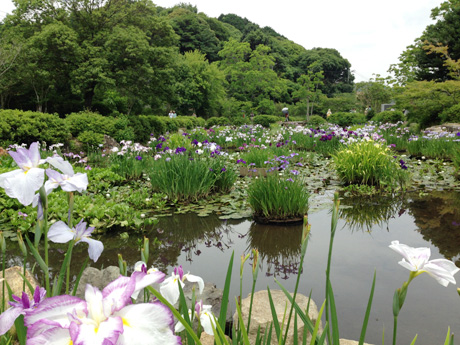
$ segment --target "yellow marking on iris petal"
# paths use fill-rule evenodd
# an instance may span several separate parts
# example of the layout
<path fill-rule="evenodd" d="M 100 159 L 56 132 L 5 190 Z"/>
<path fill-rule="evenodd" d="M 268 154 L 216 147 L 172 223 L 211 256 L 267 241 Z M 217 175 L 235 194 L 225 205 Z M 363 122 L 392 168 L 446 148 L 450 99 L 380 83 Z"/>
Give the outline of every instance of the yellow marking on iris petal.
<path fill-rule="evenodd" d="M 68 345 L 73 345 L 73 341 L 71 340 L 70 340 Z"/>
<path fill-rule="evenodd" d="M 131 327 L 128 321 L 124 318 L 122 318 L 122 322 L 124 326 Z"/>

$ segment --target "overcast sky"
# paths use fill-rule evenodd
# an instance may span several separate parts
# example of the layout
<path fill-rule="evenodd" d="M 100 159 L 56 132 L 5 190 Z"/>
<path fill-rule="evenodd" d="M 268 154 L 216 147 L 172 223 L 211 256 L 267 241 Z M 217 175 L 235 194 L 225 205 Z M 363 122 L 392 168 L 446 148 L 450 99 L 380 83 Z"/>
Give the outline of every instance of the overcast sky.
<path fill-rule="evenodd" d="M 378 74 L 385 76 L 390 65 L 398 62 L 399 55 L 422 34 L 427 25 L 433 23 L 430 17 L 431 10 L 441 4 L 441 0 L 338 0 L 208 0 L 153 0 L 155 4 L 164 7 L 171 7 L 180 2 L 188 3 L 197 6 L 199 12 L 203 12 L 210 17 L 217 17 L 221 14 L 233 13 L 261 26 L 269 26 L 282 35 L 308 49 L 319 47 L 337 49 L 343 57 L 349 60 L 356 81 L 366 81 Z M 15 8 L 10 0 L 0 0 L 0 20 Z"/>

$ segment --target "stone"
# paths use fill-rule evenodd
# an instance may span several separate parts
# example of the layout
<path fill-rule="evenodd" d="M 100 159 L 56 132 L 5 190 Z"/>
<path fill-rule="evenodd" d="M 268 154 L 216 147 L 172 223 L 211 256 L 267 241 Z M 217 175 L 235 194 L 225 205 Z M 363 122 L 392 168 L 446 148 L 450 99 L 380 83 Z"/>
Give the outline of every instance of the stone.
<path fill-rule="evenodd" d="M 342 339 L 339 339 L 339 341 L 340 345 L 359 345 L 359 341 L 344 339 L 340 338 Z M 365 345 L 370 345 L 372 344 L 364 343 L 362 344 Z"/>
<path fill-rule="evenodd" d="M 86 285 L 89 284 L 101 290 L 105 287 L 110 283 L 115 280 L 120 276 L 120 272 L 118 266 L 110 266 L 106 268 L 101 270 L 91 267 L 87 267 L 83 272 L 79 284 L 77 288 L 76 296 L 83 299 L 85 294 Z"/>
<path fill-rule="evenodd" d="M 184 287 L 183 291 L 186 298 L 187 304 L 190 306 L 192 296 L 192 292 L 193 286 L 195 289 L 195 300 L 198 301 L 202 300 L 204 305 L 212 305 L 212 314 L 219 318 L 221 304 L 222 302 L 223 290 L 216 287 L 216 284 L 206 282 L 202 294 L 199 294 L 198 284 L 191 284 L 187 282 Z M 231 321 L 231 317 L 230 308 L 227 308 L 227 321 Z"/>
<path fill-rule="evenodd" d="M 103 148 L 104 149 L 109 152 L 115 147 L 118 148 L 120 148 L 120 146 L 118 142 L 114 139 L 111 137 L 107 135 L 104 135 L 104 139 Z"/>
<path fill-rule="evenodd" d="M 254 344 L 257 336 L 258 329 L 260 328 L 261 337 L 263 337 L 266 329 L 273 320 L 267 290 L 255 292 L 252 307 L 250 327 L 248 335 L 250 344 Z M 271 293 L 277 316 L 280 323 L 282 322 L 287 305 L 287 312 L 289 312 L 291 306 L 284 293 L 280 290 L 271 290 Z M 318 317 L 318 309 L 314 301 L 303 295 L 298 293 L 296 297 L 296 303 L 300 306 L 302 310 L 306 310 L 308 302 L 310 303 L 308 314 L 314 325 Z M 251 296 L 250 293 L 247 298 L 243 299 L 241 303 L 241 309 L 244 324 L 247 325 Z M 294 324 L 294 319 L 291 320 L 285 345 L 292 345 L 294 342 L 293 336 Z M 299 339 L 298 339 L 300 345 L 303 339 L 303 333 L 304 325 L 299 317 L 297 321 Z M 273 329 L 271 340 L 272 345 L 277 344 L 275 332 Z M 232 319 L 236 326 L 238 322 L 238 315 L 236 311 Z M 311 333 L 307 334 L 307 345 L 311 340 Z M 323 331 L 320 323 L 319 333 Z M 286 317 L 284 329 L 288 321 Z"/>
<path fill-rule="evenodd" d="M 23 267 L 18 266 L 14 266 L 5 270 L 5 275 L 3 278 L 3 272 L 0 271 L 0 305 L 2 304 L 3 298 L 3 292 L 1 287 L 2 285 L 1 281 L 4 278 L 12 290 L 13 294 L 20 297 L 22 296 L 23 286 L 23 279 L 20 274 L 23 274 Z M 34 288 L 39 285 L 35 277 L 27 270 L 25 276 L 32 286 Z M 30 291 L 26 283 L 25 290 L 31 300 L 33 296 L 33 291 Z M 5 284 L 5 303 L 9 302 L 8 295 L 8 290 Z"/>

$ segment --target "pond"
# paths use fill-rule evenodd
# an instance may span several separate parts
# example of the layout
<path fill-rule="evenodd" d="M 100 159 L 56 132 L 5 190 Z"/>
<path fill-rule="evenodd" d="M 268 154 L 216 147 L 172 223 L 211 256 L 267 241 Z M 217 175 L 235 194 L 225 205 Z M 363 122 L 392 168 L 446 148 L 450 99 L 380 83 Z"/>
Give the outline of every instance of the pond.
<path fill-rule="evenodd" d="M 409 194 L 394 198 L 342 198 L 339 223 L 337 229 L 332 256 L 331 279 L 337 305 L 340 334 L 342 338 L 358 340 L 371 287 L 373 275 L 376 270 L 376 289 L 366 339 L 368 343 L 381 344 L 384 331 L 387 344 L 391 342 L 393 326 L 392 301 L 394 292 L 409 276 L 409 271 L 399 265 L 401 256 L 389 248 L 391 241 L 396 240 L 413 247 L 431 247 L 432 258 L 446 258 L 460 264 L 460 192 L 433 191 L 428 194 Z M 156 236 L 161 243 L 150 255 L 154 266 L 170 273 L 172 267 L 180 264 L 185 269 L 222 289 L 231 253 L 235 253 L 230 301 L 230 307 L 234 310 L 234 296 L 239 295 L 239 280 L 240 258 L 243 253 L 249 253 L 252 248 L 258 248 L 262 259 L 256 289 L 279 288 L 274 281 L 275 276 L 288 290 L 293 291 L 299 265 L 301 232 L 302 226 L 269 226 L 256 224 L 249 219 L 239 220 L 222 220 L 217 216 L 201 217 L 191 213 L 161 218 L 159 223 L 145 235 L 152 240 Z M 406 301 L 399 317 L 398 344 L 409 344 L 418 333 L 417 345 L 429 345 L 443 343 L 448 327 L 455 333 L 460 332 L 460 299 L 454 286 L 443 287 L 425 273 L 411 283 Z M 320 306 L 324 299 L 325 275 L 330 234 L 330 215 L 328 207 L 312 208 L 309 217 L 311 233 L 300 283 L 300 293 L 308 296 L 311 291 L 313 300 Z M 143 234 L 133 234 L 127 238 L 113 234 L 101 238 L 106 248 L 95 267 L 117 265 L 117 254 L 121 253 L 128 264 L 132 265 L 140 259 L 138 240 Z M 77 271 L 87 254 L 87 245 L 80 244 L 75 247 L 72 267 Z M 243 298 L 250 292 L 252 282 L 251 263 L 249 259 L 244 270 Z M 65 247 L 54 247 L 49 256 L 52 261 L 60 262 Z M 14 252 L 9 251 L 9 265 L 20 260 Z M 324 196 L 332 201 L 332 194 Z"/>

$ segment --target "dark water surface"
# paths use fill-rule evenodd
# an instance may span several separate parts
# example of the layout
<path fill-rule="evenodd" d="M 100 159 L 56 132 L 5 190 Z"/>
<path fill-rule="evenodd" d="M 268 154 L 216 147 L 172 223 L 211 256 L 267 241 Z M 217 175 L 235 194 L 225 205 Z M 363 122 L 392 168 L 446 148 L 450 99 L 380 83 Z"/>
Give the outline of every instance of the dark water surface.
<path fill-rule="evenodd" d="M 455 261 L 459 266 L 460 252 L 460 192 L 431 192 L 430 195 L 408 195 L 398 198 L 342 199 L 341 217 L 337 229 L 332 256 L 331 279 L 337 305 L 340 334 L 342 338 L 358 340 L 372 283 L 373 273 L 377 272 L 375 294 L 366 339 L 367 343 L 382 344 L 382 333 L 385 332 L 385 343 L 391 344 L 393 327 L 392 300 L 394 292 L 409 276 L 409 271 L 398 264 L 402 257 L 389 248 L 391 241 L 396 240 L 413 247 L 431 247 L 432 258 L 445 258 Z M 288 290 L 293 291 L 298 272 L 300 252 L 301 226 L 264 226 L 256 224 L 249 220 L 221 220 L 216 216 L 201 218 L 193 214 L 161 218 L 160 223 L 146 235 L 152 239 L 156 237 L 162 242 L 156 250 L 151 250 L 151 258 L 149 263 L 169 273 L 173 266 L 180 264 L 184 269 L 222 288 L 231 254 L 235 253 L 230 301 L 234 311 L 234 297 L 239 294 L 240 257 L 254 248 L 258 249 L 262 258 L 256 290 L 279 287 L 274 281 L 275 276 Z M 400 313 L 398 328 L 398 344 L 409 344 L 418 333 L 417 345 L 443 344 L 449 325 L 452 332 L 460 334 L 460 299 L 454 286 L 443 287 L 427 274 L 423 274 L 411 282 L 405 303 Z M 311 234 L 301 279 L 299 292 L 308 296 L 311 290 L 313 299 L 320 308 L 324 298 L 325 274 L 330 234 L 330 215 L 328 209 L 310 212 Z M 95 267 L 117 265 L 117 254 L 121 253 L 130 266 L 139 260 L 138 240 L 142 234 L 133 234 L 127 239 L 122 239 L 118 234 L 101 238 L 106 248 Z M 75 246 L 72 267 L 76 272 L 87 254 L 86 243 Z M 251 264 L 250 258 L 244 268 L 243 298 L 250 292 L 252 283 Z M 56 262 L 62 261 L 62 249 L 54 248 L 49 258 Z M 16 258 L 10 257 L 10 261 L 20 261 Z M 460 285 L 460 273 L 456 277 Z"/>

